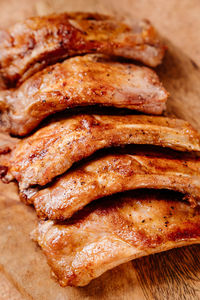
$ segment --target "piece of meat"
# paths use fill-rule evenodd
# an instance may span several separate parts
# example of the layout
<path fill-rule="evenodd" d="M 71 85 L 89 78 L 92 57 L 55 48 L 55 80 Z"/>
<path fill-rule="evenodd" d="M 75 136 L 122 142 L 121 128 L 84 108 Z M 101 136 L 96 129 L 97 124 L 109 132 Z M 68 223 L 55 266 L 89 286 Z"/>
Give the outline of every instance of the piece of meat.
<path fill-rule="evenodd" d="M 38 125 L 43 119 L 49 115 L 62 110 L 79 106 L 97 105 L 110 106 L 114 106 L 120 108 L 127 108 L 136 110 L 151 114 L 161 114 L 164 109 L 168 94 L 160 82 L 155 72 L 148 68 L 136 66 L 132 64 L 122 64 L 110 61 L 109 59 L 100 55 L 87 55 L 85 56 L 72 58 L 47 68 L 33 76 L 21 85 L 18 89 L 12 90 L 0 91 L 0 98 L 1 114 L 0 118 L 1 128 L 15 135 L 26 135 Z"/>
<path fill-rule="evenodd" d="M 194 205 L 200 200 L 200 158 L 170 158 L 153 156 L 141 155 L 127 155 L 108 155 L 87 163 L 83 166 L 65 174 L 49 187 L 39 191 L 27 200 L 35 206 L 38 217 L 43 218 L 62 220 L 69 218 L 76 212 L 94 200 L 116 193 L 141 188 L 168 189 L 186 194 L 186 198 Z M 30 195 L 34 193 L 33 189 L 29 191 Z"/>
<path fill-rule="evenodd" d="M 193 208 L 188 204 L 182 201 L 177 195 L 165 193 L 157 193 L 150 191 L 146 193 L 139 191 L 136 193 L 132 193 L 128 195 L 121 195 L 99 201 L 95 204 L 89 205 L 82 211 L 71 219 L 58 223 L 51 220 L 41 222 L 33 234 L 33 238 L 39 243 L 46 256 L 54 275 L 62 286 L 83 286 L 89 283 L 92 279 L 96 278 L 106 271 L 128 261 L 144 256 L 182 246 L 193 244 L 200 243 L 200 207 Z"/>
<path fill-rule="evenodd" d="M 2 179 L 6 182 L 16 179 L 19 183 L 20 189 L 23 190 L 35 185 L 44 185 L 50 182 L 55 177 L 65 172 L 76 162 L 84 158 L 89 156 L 99 149 L 107 147 L 129 144 L 147 144 L 161 146 L 183 151 L 200 151 L 200 147 L 199 134 L 186 122 L 182 120 L 162 117 L 138 115 L 117 116 L 95 115 L 78 115 L 73 117 L 55 122 L 39 130 L 31 136 L 19 142 L 7 156 L 3 155 L 0 158 L 0 166 L 7 167 L 7 175 Z"/>
<path fill-rule="evenodd" d="M 9 87 L 13 86 L 23 81 L 32 74 L 50 64 L 67 57 L 80 54 L 96 52 L 138 60 L 150 66 L 156 66 L 161 63 L 165 50 L 165 48 L 158 38 L 157 34 L 149 21 L 144 20 L 140 22 L 136 22 L 130 26 L 120 22 L 114 18 L 98 14 L 78 13 L 70 14 L 64 13 L 46 16 L 30 18 L 18 23 L 6 30 L 0 30 L 0 73 L 2 81 Z"/>

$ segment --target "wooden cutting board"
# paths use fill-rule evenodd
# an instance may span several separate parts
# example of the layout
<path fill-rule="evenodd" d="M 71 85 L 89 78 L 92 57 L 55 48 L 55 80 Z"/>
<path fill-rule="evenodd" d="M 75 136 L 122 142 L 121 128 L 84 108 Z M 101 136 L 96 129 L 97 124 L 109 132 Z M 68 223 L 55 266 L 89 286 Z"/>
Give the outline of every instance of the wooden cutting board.
<path fill-rule="evenodd" d="M 44 300 L 61 300 L 68 299 L 72 300 L 93 299 L 124 299 L 143 300 L 156 299 L 161 300 L 200 299 L 200 246 L 194 246 L 171 250 L 165 253 L 158 254 L 136 260 L 120 266 L 106 273 L 83 288 L 62 288 L 50 277 L 50 270 L 40 249 L 35 243 L 30 240 L 29 235 L 37 222 L 34 210 L 20 203 L 17 194 L 17 188 L 15 184 L 4 185 L 0 182 L 0 269 L 14 286 L 19 290 L 25 299 Z M 157 27 L 162 29 L 162 33 L 168 33 L 166 30 L 167 15 L 170 11 L 173 16 L 173 9 L 179 1 L 163 1 L 159 0 L 145 1 L 118 1 L 110 0 L 109 2 L 88 0 L 82 1 L 70 1 L 58 0 L 40 1 L 34 1 L 20 0 L 20 6 L 18 0 L 0 0 L 0 24 L 4 26 L 30 15 L 49 13 L 53 11 L 80 10 L 94 10 L 106 13 L 117 13 L 122 15 L 147 17 L 153 20 Z M 162 66 L 158 67 L 157 70 L 165 86 L 171 94 L 168 104 L 167 114 L 174 115 L 187 120 L 200 130 L 200 70 L 196 61 L 200 63 L 195 45 L 196 40 L 187 41 L 193 54 L 197 59 L 194 61 L 187 56 L 178 48 L 166 41 L 169 49 Z M 171 28 L 168 37 L 178 37 L 173 41 L 181 45 L 180 36 L 184 37 L 183 31 L 174 35 L 179 25 L 179 30 L 188 28 L 188 36 L 198 36 L 185 23 L 180 27 L 180 18 L 176 26 L 175 17 L 170 18 Z M 196 0 L 189 1 L 181 0 L 186 7 L 180 6 L 177 14 L 181 19 L 187 23 L 188 18 L 184 18 L 184 14 L 180 17 L 180 13 L 184 11 L 188 13 L 191 3 L 196 4 Z M 18 295 L 9 294 L 8 298 L 4 298 L 0 287 L 0 299 L 20 299 Z M 189 53 L 189 48 L 186 42 L 181 44 L 185 44 L 184 50 Z M 6 138 L 0 134 L 0 144 Z M 200 7 L 197 5 L 197 12 Z M 194 45 L 193 49 L 190 44 Z"/>

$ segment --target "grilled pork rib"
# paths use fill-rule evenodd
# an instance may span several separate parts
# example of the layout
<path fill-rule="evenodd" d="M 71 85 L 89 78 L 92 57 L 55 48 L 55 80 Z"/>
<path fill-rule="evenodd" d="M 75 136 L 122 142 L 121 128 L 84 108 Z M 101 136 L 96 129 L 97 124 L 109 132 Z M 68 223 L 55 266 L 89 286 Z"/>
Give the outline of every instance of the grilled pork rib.
<path fill-rule="evenodd" d="M 40 218 L 44 218 L 64 220 L 70 217 L 76 212 L 92 201 L 105 196 L 124 191 L 141 188 L 168 189 L 180 192 L 187 195 L 187 199 L 195 202 L 200 200 L 200 159 L 179 158 L 175 159 L 173 158 L 159 157 L 155 156 L 135 155 L 109 155 L 91 162 L 85 164 L 85 165 L 70 172 L 58 179 L 53 185 L 38 192 L 28 201 L 34 204 L 37 214 Z"/>
<path fill-rule="evenodd" d="M 21 85 L 18 89 L 2 91 L 0 92 L 1 124 L 7 131 L 15 135 L 26 135 L 36 127 L 44 118 L 53 113 L 69 108 L 99 104 L 99 105 L 133 109 L 150 114 L 162 114 L 168 94 L 162 86 L 155 72 L 150 69 L 143 67 L 139 67 L 132 64 L 121 64 L 116 62 L 112 62 L 101 55 L 87 55 L 82 57 L 71 58 L 61 63 L 51 66 L 36 74 Z"/>
<path fill-rule="evenodd" d="M 7 30 L 0 31 L 0 74 L 2 79 L 8 87 L 13 86 L 18 82 L 22 82 L 32 74 L 50 64 L 54 63 L 61 59 L 71 56 L 86 53 L 101 53 L 139 60 L 150 66 L 156 66 L 161 63 L 165 50 L 165 48 L 159 40 L 156 33 L 149 21 L 141 21 L 132 26 L 129 26 L 118 21 L 114 18 L 98 14 L 78 13 L 69 14 L 63 13 L 40 17 L 34 17 L 18 23 Z"/>
<path fill-rule="evenodd" d="M 113 268 L 118 265 L 136 258 L 167 250 L 173 248 L 198 243 L 200 243 L 200 214 L 199 207 L 193 208 L 185 202 L 177 200 L 174 195 L 159 193 L 144 193 L 140 192 L 124 196 L 115 196 L 115 199 L 107 199 L 88 206 L 82 211 L 71 219 L 61 223 L 55 223 L 52 220 L 41 222 L 33 235 L 34 239 L 38 242 L 45 254 L 48 262 L 55 276 L 59 280 L 60 285 L 83 286 L 89 283 L 92 279 L 96 278 L 106 271 Z"/>
<path fill-rule="evenodd" d="M 53 123 L 39 130 L 31 136 L 19 142 L 8 155 L 2 155 L 0 158 L 0 166 L 7 169 L 7 175 L 5 171 L 2 176 L 4 181 L 10 181 L 16 179 L 19 183 L 20 189 L 23 190 L 35 185 L 44 185 L 50 182 L 55 177 L 65 172 L 76 162 L 89 156 L 99 149 L 107 147 L 129 144 L 147 144 L 161 146 L 183 151 L 200 151 L 199 134 L 186 122 L 181 120 L 162 117 L 156 117 L 140 115 L 116 116 L 94 115 L 79 115 Z"/>

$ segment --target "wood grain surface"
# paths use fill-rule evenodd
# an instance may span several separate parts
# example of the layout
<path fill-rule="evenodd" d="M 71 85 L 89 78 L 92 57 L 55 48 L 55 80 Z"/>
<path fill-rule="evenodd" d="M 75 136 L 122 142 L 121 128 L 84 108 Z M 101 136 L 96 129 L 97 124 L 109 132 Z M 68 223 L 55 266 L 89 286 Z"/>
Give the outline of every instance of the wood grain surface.
<path fill-rule="evenodd" d="M 8 299 L 12 300 L 27 299 L 41 300 L 88 299 L 131 299 L 135 300 L 152 299 L 162 300 L 169 299 L 200 299 L 200 246 L 193 246 L 177 249 L 143 258 L 122 265 L 106 273 L 84 288 L 62 288 L 50 277 L 50 270 L 42 253 L 35 243 L 30 240 L 29 234 L 37 222 L 34 210 L 20 203 L 17 194 L 17 188 L 14 184 L 4 185 L 0 182 L 0 296 L 0 300 Z M 51 0 L 45 1 L 37 0 L 33 1 L 21 0 L 0 0 L 0 27 L 5 27 L 20 19 L 32 15 L 50 13 L 54 11 L 81 10 L 95 11 L 129 17 L 147 17 L 153 22 L 164 37 L 169 48 L 163 64 L 157 70 L 171 96 L 168 102 L 167 114 L 178 116 L 191 122 L 200 131 L 200 54 L 200 22 L 199 18 L 200 12 L 200 0 L 150 0 L 133 1 L 128 0 L 120 1 L 113 0 L 105 1 L 97 1 L 91 0 L 79 1 Z M 0 135 L 0 147 L 4 140 L 4 136 Z"/>

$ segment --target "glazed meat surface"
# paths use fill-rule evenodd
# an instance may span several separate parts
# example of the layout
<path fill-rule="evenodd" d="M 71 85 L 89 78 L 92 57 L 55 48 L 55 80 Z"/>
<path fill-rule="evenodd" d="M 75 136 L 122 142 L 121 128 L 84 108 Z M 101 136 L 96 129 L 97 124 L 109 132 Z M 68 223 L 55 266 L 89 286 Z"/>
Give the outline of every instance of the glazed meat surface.
<path fill-rule="evenodd" d="M 1 30 L 0 35 L 0 74 L 3 82 L 9 87 L 14 86 L 17 82 L 21 82 L 40 69 L 61 59 L 80 54 L 96 52 L 138 60 L 150 66 L 156 66 L 161 63 L 164 54 L 165 48 L 160 42 L 154 29 L 148 21 L 136 22 L 130 26 L 120 22 L 114 18 L 98 14 L 78 13 L 69 14 L 63 13 L 40 17 L 36 17 L 25 20 L 16 24 L 7 30 Z"/>
<path fill-rule="evenodd" d="M 45 254 L 48 262 L 55 276 L 61 285 L 83 286 L 106 271 L 113 268 L 118 265 L 137 258 L 177 247 L 198 243 L 200 243 L 200 214 L 199 207 L 194 208 L 182 201 L 178 201 L 177 196 L 169 194 L 157 193 L 150 192 L 144 193 L 140 192 L 125 196 L 115 196 L 115 199 L 106 199 L 86 207 L 85 209 L 71 219 L 61 223 L 55 223 L 51 220 L 41 222 L 36 230 L 33 234 L 34 239 L 38 242 Z"/>
<path fill-rule="evenodd" d="M 92 115 L 79 115 L 53 123 L 39 130 L 31 136 L 21 141 L 13 147 L 12 151 L 6 155 L 1 155 L 0 160 L 0 167 L 4 170 L 2 174 L 4 182 L 16 179 L 19 183 L 21 191 L 35 185 L 44 185 L 50 182 L 55 177 L 65 172 L 76 162 L 91 155 L 96 151 L 105 147 L 118 146 L 128 144 L 147 144 L 160 146 L 185 151 L 200 151 L 199 134 L 186 122 L 181 120 L 162 117 L 136 115 L 118 116 Z"/>
<path fill-rule="evenodd" d="M 200 200 L 200 159 L 190 159 L 182 158 L 176 159 L 163 157 L 139 155 L 109 155 L 87 163 L 85 165 L 70 172 L 60 178 L 50 187 L 48 187 L 36 193 L 33 197 L 29 199 L 29 203 L 34 203 L 37 213 L 40 218 L 58 219 L 63 220 L 70 217 L 76 212 L 92 201 L 111 194 L 124 191 L 141 188 L 168 189 L 178 191 L 185 194 L 187 199 L 194 202 Z M 33 193 L 33 190 L 29 192 Z"/>
<path fill-rule="evenodd" d="M 122 64 L 110 61 L 101 55 L 87 55 L 85 56 L 72 58 L 47 68 L 33 76 L 21 85 L 18 89 L 2 91 L 0 93 L 0 101 L 1 115 L 0 120 L 2 128 L 15 135 L 26 135 L 32 130 L 46 117 L 51 114 L 62 110 L 79 106 L 95 105 L 112 106 L 137 110 L 150 114 L 161 114 L 165 107 L 165 103 L 167 99 L 167 93 L 161 84 L 155 72 L 150 69 L 143 67 L 139 67 L 132 64 Z"/>

